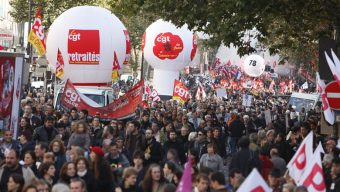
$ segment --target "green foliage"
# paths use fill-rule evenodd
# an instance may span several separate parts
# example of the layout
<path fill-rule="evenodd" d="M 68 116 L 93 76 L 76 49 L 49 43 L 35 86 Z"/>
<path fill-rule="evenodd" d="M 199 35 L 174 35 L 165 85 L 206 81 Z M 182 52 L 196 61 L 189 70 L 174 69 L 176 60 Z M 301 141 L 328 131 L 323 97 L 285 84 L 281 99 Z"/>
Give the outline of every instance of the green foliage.
<path fill-rule="evenodd" d="M 316 47 L 318 38 L 322 36 L 331 36 L 335 25 L 340 25 L 340 0 L 232 0 L 115 0 L 111 0 L 116 7 L 120 7 L 128 15 L 134 15 L 143 12 L 153 13 L 173 22 L 179 26 L 186 24 L 192 29 L 204 32 L 212 36 L 210 43 L 218 45 L 222 42 L 226 45 L 232 43 L 239 47 L 238 54 L 243 55 L 255 51 L 255 48 L 250 46 L 250 42 L 248 42 L 243 38 L 247 30 L 257 29 L 260 32 L 255 36 L 261 43 L 267 46 L 272 53 L 280 52 L 282 58 L 293 60 L 303 53 L 301 48 L 312 48 Z M 306 62 L 312 58 L 301 61 L 296 60 L 292 62 Z"/>
<path fill-rule="evenodd" d="M 37 7 L 38 6 L 42 7 L 41 8 L 41 13 L 43 20 L 44 25 L 47 30 L 49 27 L 58 16 L 63 12 L 70 8 L 75 7 L 73 6 L 88 5 L 97 5 L 98 3 L 97 1 L 93 0 L 71 0 L 73 1 L 65 0 L 34 0 L 36 1 L 31 0 L 32 6 L 32 20 L 34 19 Z M 28 22 L 29 18 L 29 3 L 28 3 L 30 0 L 10 0 L 10 4 L 13 8 L 13 9 L 10 13 L 10 14 L 14 19 L 17 22 Z"/>

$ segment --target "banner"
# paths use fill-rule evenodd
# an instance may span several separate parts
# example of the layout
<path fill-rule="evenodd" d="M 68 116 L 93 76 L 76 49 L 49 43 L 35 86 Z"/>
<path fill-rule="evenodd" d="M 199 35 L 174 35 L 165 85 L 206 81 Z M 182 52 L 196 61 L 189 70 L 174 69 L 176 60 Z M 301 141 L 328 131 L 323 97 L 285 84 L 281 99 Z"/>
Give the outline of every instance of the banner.
<path fill-rule="evenodd" d="M 35 47 L 37 51 L 39 56 L 40 56 L 44 55 L 46 51 L 45 36 L 44 32 L 44 28 L 42 25 L 42 21 L 40 13 L 40 7 L 38 7 L 35 20 L 31 30 L 28 37 L 28 41 Z"/>
<path fill-rule="evenodd" d="M 11 130 L 15 139 L 17 135 L 17 130 L 19 118 L 20 99 L 21 87 L 21 82 L 23 62 L 23 57 L 17 57 L 13 54 L 15 56 L 8 56 L 8 54 L 5 56 L 0 55 L 0 102 L 0 129 Z"/>
<path fill-rule="evenodd" d="M 69 80 L 68 80 L 65 85 L 63 93 L 61 99 L 61 103 L 64 107 L 69 108 L 75 107 L 79 110 L 84 109 L 88 110 L 90 116 L 94 116 L 100 113 L 100 117 L 106 119 L 113 119 L 122 118 L 130 115 L 134 113 L 139 104 L 142 103 L 142 98 L 144 85 L 144 81 L 140 81 L 135 85 L 125 94 L 116 100 L 112 103 L 104 107 L 98 107 L 100 108 L 93 107 L 88 104 L 81 98 L 80 94 Z"/>
<path fill-rule="evenodd" d="M 183 104 L 184 103 L 188 100 L 190 96 L 188 88 L 181 82 L 179 80 L 175 80 L 174 83 L 173 99 L 178 101 L 179 102 Z"/>

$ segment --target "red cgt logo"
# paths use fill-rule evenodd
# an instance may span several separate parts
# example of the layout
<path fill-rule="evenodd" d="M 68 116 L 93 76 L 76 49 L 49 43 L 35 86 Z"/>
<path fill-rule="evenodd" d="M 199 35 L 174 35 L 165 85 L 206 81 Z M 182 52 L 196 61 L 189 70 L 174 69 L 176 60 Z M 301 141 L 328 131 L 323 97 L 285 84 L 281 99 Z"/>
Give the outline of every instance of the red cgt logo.
<path fill-rule="evenodd" d="M 68 39 L 68 48 L 69 64 L 73 64 L 94 65 L 98 65 L 100 61 L 100 43 L 99 30 L 87 30 L 71 29 L 69 30 Z"/>
<path fill-rule="evenodd" d="M 154 42 L 155 44 L 153 48 L 153 52 L 155 56 L 162 60 L 167 59 L 176 59 L 183 49 L 183 42 L 181 38 L 177 35 L 173 35 L 172 33 L 168 32 L 164 33 L 161 33 L 157 35 Z"/>

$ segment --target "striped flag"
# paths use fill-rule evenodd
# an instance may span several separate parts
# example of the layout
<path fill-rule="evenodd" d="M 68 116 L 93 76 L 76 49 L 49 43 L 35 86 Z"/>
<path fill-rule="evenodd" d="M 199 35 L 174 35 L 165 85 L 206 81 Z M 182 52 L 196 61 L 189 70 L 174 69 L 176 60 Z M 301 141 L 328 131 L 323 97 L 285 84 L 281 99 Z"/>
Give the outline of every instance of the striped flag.
<path fill-rule="evenodd" d="M 40 13 L 40 7 L 38 7 L 37 10 L 36 17 L 33 24 L 30 32 L 28 37 L 28 41 L 34 46 L 37 51 L 39 56 L 45 55 L 46 51 L 45 36 L 44 32 L 44 28 L 42 25 L 42 19 Z"/>
<path fill-rule="evenodd" d="M 64 74 L 64 62 L 63 57 L 61 53 L 59 47 L 58 50 L 57 56 L 56 67 L 56 76 L 57 78 L 61 78 Z"/>

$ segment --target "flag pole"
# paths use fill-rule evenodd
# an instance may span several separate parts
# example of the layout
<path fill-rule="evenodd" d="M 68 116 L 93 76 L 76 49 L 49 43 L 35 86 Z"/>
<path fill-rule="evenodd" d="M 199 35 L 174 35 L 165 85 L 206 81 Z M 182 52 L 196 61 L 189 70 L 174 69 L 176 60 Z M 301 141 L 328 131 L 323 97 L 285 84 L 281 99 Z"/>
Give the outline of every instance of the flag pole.
<path fill-rule="evenodd" d="M 28 18 L 29 16 L 28 25 L 28 32 L 27 36 L 28 38 L 31 28 L 32 12 L 32 0 L 28 0 L 29 12 Z M 31 65 L 32 61 L 32 48 L 30 43 L 28 40 L 27 45 L 27 46 L 26 50 L 27 48 L 28 59 L 28 63 L 30 63 Z"/>

